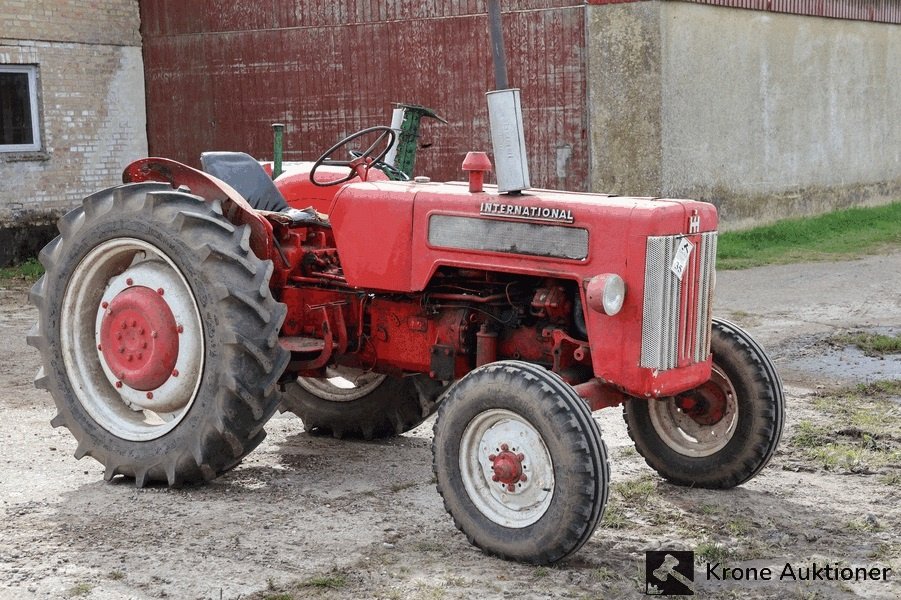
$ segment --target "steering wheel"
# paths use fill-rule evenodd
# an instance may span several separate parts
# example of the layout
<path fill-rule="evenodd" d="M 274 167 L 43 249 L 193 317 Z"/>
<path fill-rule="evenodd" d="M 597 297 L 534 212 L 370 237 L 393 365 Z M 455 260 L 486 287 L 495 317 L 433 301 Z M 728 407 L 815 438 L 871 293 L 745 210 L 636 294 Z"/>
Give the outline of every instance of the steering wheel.
<path fill-rule="evenodd" d="M 406 173 L 393 165 L 389 163 L 380 160 L 373 162 L 372 167 L 379 169 L 393 181 L 409 181 L 412 179 Z M 363 154 L 357 150 L 350 150 L 349 153 L 352 158 L 358 158 Z"/>
<path fill-rule="evenodd" d="M 358 176 L 365 182 L 368 171 L 385 156 L 396 140 L 396 132 L 389 127 L 377 126 L 361 130 L 343 139 L 324 152 L 314 164 L 309 174 L 310 181 L 315 185 L 323 187 L 341 184 Z M 330 158 L 337 150 L 360 138 L 372 133 L 380 133 L 374 142 L 364 151 L 350 160 L 339 160 Z M 315 177 L 315 173 L 320 166 L 330 166 L 349 167 L 349 173 L 342 178 L 325 181 L 318 181 Z M 384 147 L 380 146 L 384 141 Z"/>

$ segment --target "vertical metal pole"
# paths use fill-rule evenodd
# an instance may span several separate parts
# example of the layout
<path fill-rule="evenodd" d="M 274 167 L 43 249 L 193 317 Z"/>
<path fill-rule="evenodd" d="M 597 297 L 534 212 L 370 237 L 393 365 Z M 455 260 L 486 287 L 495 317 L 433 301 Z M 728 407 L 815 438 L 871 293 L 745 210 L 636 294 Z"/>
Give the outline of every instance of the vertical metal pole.
<path fill-rule="evenodd" d="M 488 0 L 488 7 L 489 29 L 495 75 L 496 87 L 497 90 L 509 89 L 501 20 L 500 4 L 499 0 Z"/>
<path fill-rule="evenodd" d="M 283 146 L 283 137 L 285 129 L 285 125 L 280 123 L 276 123 L 272 125 L 274 136 L 273 161 L 273 169 L 272 178 L 274 179 L 278 177 L 282 172 Z"/>

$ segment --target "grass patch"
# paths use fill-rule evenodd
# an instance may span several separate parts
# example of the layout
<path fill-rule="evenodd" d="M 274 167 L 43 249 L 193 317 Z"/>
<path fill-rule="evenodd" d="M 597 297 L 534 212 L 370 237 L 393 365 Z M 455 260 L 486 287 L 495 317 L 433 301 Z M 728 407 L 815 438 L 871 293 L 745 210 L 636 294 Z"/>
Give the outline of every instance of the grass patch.
<path fill-rule="evenodd" d="M 43 275 L 44 271 L 43 267 L 34 257 L 19 265 L 15 266 L 0 268 L 0 281 L 19 281 L 34 282 Z"/>
<path fill-rule="evenodd" d="M 791 440 L 791 444 L 797 447 L 808 449 L 820 447 L 829 440 L 830 434 L 828 429 L 824 427 L 815 425 L 811 422 L 806 420 L 799 423 Z"/>
<path fill-rule="evenodd" d="M 868 356 L 875 357 L 901 353 L 901 336 L 886 335 L 863 332 L 857 332 L 848 334 L 838 335 L 829 339 L 831 343 L 843 346 L 854 346 L 858 348 Z"/>
<path fill-rule="evenodd" d="M 305 587 L 324 589 L 341 589 L 347 585 L 347 579 L 345 575 L 340 573 L 333 573 L 327 575 L 317 576 L 310 578 L 303 583 L 304 588 Z"/>
<path fill-rule="evenodd" d="M 881 475 L 878 479 L 879 483 L 890 486 L 901 487 L 901 472 L 892 472 Z"/>
<path fill-rule="evenodd" d="M 901 381 L 879 381 L 847 388 L 821 396 L 813 401 L 813 406 L 828 417 L 829 422 L 825 424 L 815 424 L 805 420 L 799 423 L 791 440 L 791 445 L 799 449 L 806 458 L 825 469 L 838 469 L 854 472 L 869 472 L 874 467 L 901 464 L 901 405 L 896 401 L 901 395 Z M 883 477 L 887 483 L 897 478 L 891 473 Z"/>
<path fill-rule="evenodd" d="M 627 502 L 642 507 L 647 503 L 652 494 L 656 491 L 657 487 L 656 481 L 649 477 L 643 477 L 614 484 L 613 489 L 616 492 Z"/>
<path fill-rule="evenodd" d="M 724 562 L 731 557 L 733 553 L 724 545 L 708 541 L 699 544 L 695 550 L 696 561 L 700 564 L 702 561 L 710 563 Z"/>
<path fill-rule="evenodd" d="M 74 584 L 68 591 L 68 596 L 73 597 L 86 596 L 92 591 L 94 586 L 92 584 L 84 582 Z"/>
<path fill-rule="evenodd" d="M 602 520 L 602 527 L 609 529 L 623 529 L 629 526 L 630 522 L 625 513 L 625 509 L 619 501 L 612 500 L 607 503 Z"/>
<path fill-rule="evenodd" d="M 724 270 L 749 268 L 762 265 L 849 259 L 880 252 L 889 247 L 901 244 L 901 201 L 887 205 L 869 208 L 852 208 L 810 218 L 787 219 L 773 224 L 742 231 L 726 232 L 719 235 L 717 254 L 717 268 Z"/>

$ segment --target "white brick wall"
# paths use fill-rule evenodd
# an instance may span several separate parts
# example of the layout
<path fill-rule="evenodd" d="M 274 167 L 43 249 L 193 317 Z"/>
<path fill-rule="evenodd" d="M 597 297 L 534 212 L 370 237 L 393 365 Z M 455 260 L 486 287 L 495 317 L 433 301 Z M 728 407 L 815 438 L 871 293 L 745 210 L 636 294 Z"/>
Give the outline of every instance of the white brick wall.
<path fill-rule="evenodd" d="M 137 0 L 0 0 L 0 64 L 38 64 L 38 82 L 43 149 L 40 153 L 0 154 L 0 228 L 46 222 L 76 205 L 81 198 L 99 189 L 119 183 L 122 168 L 129 162 L 147 154 L 143 67 L 139 30 L 140 20 Z"/>

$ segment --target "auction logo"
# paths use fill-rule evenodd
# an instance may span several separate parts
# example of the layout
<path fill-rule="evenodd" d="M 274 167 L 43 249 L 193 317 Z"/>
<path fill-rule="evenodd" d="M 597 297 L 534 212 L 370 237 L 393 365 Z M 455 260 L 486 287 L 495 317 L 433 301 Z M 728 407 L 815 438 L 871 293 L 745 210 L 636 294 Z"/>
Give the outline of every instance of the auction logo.
<path fill-rule="evenodd" d="M 646 551 L 646 585 L 645 594 L 650 595 L 694 595 L 694 551 Z"/>

